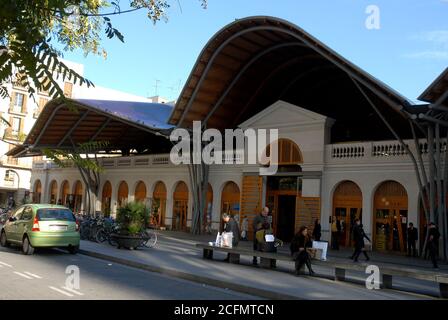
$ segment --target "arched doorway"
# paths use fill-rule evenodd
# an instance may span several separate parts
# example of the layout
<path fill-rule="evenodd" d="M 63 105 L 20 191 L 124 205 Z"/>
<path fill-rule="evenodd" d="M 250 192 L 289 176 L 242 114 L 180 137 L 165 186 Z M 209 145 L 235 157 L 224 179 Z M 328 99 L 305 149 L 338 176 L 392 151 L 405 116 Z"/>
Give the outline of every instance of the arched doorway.
<path fill-rule="evenodd" d="M 111 183 L 108 181 L 106 181 L 103 187 L 102 193 L 101 208 L 102 213 L 107 217 L 110 216 L 111 210 L 112 187 Z"/>
<path fill-rule="evenodd" d="M 41 203 L 41 199 L 42 185 L 40 180 L 36 180 L 34 184 L 33 191 L 33 200 L 32 198 L 33 203 Z"/>
<path fill-rule="evenodd" d="M 61 189 L 60 198 L 61 205 L 67 205 L 69 201 L 68 197 L 69 197 L 70 190 L 69 186 L 69 182 L 66 180 L 65 179 L 61 185 Z"/>
<path fill-rule="evenodd" d="M 188 200 L 188 195 L 189 191 L 187 186 L 185 182 L 181 181 L 177 184 L 173 196 L 174 203 L 173 204 L 173 215 L 172 228 L 173 230 L 186 231 L 187 227 Z"/>
<path fill-rule="evenodd" d="M 81 211 L 83 192 L 83 188 L 81 183 L 78 179 L 75 184 L 74 186 L 73 197 L 73 205 L 72 209 L 75 213 L 79 213 Z"/>
<path fill-rule="evenodd" d="M 240 190 L 237 184 L 229 180 L 224 186 L 221 196 L 221 213 L 226 213 L 234 216 L 239 215 L 240 205 Z"/>
<path fill-rule="evenodd" d="M 128 185 L 125 181 L 121 181 L 118 189 L 117 198 L 118 207 L 124 206 L 127 201 L 129 193 L 129 190 Z"/>
<path fill-rule="evenodd" d="M 153 193 L 152 206 L 152 218 L 155 223 L 160 227 L 164 227 L 165 225 L 166 202 L 167 196 L 167 191 L 164 183 L 160 181 L 155 184 Z"/>
<path fill-rule="evenodd" d="M 147 195 L 147 191 L 145 183 L 143 181 L 139 181 L 135 189 L 135 193 L 134 197 L 135 201 L 142 202 L 144 203 L 146 199 Z"/>
<path fill-rule="evenodd" d="M 387 251 L 406 252 L 406 234 L 408 211 L 408 197 L 405 188 L 399 183 L 395 181 L 385 181 L 379 185 L 375 193 L 374 200 L 374 219 L 373 223 L 374 229 L 373 240 L 375 249 L 381 251 Z"/>
<path fill-rule="evenodd" d="M 352 238 L 352 229 L 356 219 L 362 219 L 362 192 L 358 185 L 351 181 L 344 181 L 339 183 L 334 192 L 333 197 L 333 202 L 332 221 L 336 221 L 339 229 L 340 227 L 339 242 L 339 246 L 351 246 Z"/>
<path fill-rule="evenodd" d="M 58 193 L 57 182 L 54 180 L 52 180 L 50 184 L 49 191 L 50 191 L 49 196 L 49 203 L 52 204 L 56 204 L 57 202 L 57 197 Z"/>
<path fill-rule="evenodd" d="M 301 190 L 302 186 L 302 181 L 300 177 L 301 167 L 303 160 L 302 154 L 298 145 L 294 141 L 284 138 L 274 142 L 278 152 L 276 161 L 272 162 L 278 165 L 277 175 L 272 175 L 267 177 L 266 193 L 266 206 L 270 207 L 272 227 L 277 237 L 287 242 L 291 241 L 296 231 L 298 225 L 310 225 L 316 212 L 309 210 L 304 210 L 305 203 L 302 198 Z M 270 157 L 272 146 L 268 145 L 266 152 L 266 156 Z M 246 201 L 243 193 L 242 202 Z"/>
<path fill-rule="evenodd" d="M 240 190 L 237 184 L 231 181 L 230 181 L 225 184 L 221 193 L 221 214 L 225 213 L 229 214 L 233 216 L 237 219 L 239 219 L 240 209 Z M 223 227 L 223 223 L 221 218 L 220 220 L 221 230 Z M 241 221 L 237 220 L 239 223 Z"/>

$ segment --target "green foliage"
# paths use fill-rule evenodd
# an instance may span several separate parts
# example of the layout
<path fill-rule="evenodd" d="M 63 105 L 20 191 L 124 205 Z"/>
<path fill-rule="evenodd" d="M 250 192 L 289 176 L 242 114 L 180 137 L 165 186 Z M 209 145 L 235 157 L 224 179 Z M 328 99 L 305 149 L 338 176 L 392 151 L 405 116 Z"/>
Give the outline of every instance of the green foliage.
<path fill-rule="evenodd" d="M 104 170 L 97 162 L 87 157 L 81 156 L 95 153 L 99 150 L 106 148 L 110 144 L 106 141 L 93 141 L 85 143 L 81 144 L 78 144 L 74 151 L 69 151 L 58 149 L 43 149 L 42 152 L 45 156 L 54 162 L 57 166 L 61 168 L 65 168 L 69 166 L 73 163 L 78 167 L 84 169 L 90 170 L 94 172 L 103 172 Z"/>
<path fill-rule="evenodd" d="M 63 91 L 56 80 L 62 77 L 62 81 L 70 80 L 77 84 L 91 86 L 92 82 L 80 75 L 60 61 L 62 54 L 55 46 L 62 47 L 64 51 L 83 50 L 85 55 L 92 54 L 107 56 L 106 50 L 101 45 L 101 33 L 104 32 L 108 38 L 117 38 L 124 43 L 124 37 L 118 30 L 113 27 L 111 20 L 108 16 L 118 15 L 142 9 L 147 11 L 148 18 L 154 23 L 166 17 L 166 11 L 169 6 L 169 0 L 128 0 L 130 9 L 121 11 L 120 1 L 98 0 L 0 0 L 0 96 L 4 98 L 8 96 L 5 84 L 15 81 L 16 74 L 20 74 L 21 84 L 27 88 L 30 96 L 34 97 L 35 89 L 48 91 L 53 98 L 59 97 L 64 98 Z M 205 9 L 207 0 L 200 0 Z"/>
<path fill-rule="evenodd" d="M 148 211 L 143 203 L 139 202 L 128 202 L 123 206 L 117 209 L 117 214 L 116 221 L 121 225 L 121 230 L 127 234 L 132 235 L 136 235 L 144 229 Z"/>

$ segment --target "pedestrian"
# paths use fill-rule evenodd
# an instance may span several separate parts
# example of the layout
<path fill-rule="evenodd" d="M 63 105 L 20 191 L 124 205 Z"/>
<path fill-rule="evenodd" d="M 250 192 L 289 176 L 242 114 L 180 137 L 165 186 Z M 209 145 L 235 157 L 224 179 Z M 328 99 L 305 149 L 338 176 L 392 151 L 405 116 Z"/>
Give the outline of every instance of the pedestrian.
<path fill-rule="evenodd" d="M 369 238 L 365 233 L 362 225 L 360 219 L 356 219 L 355 221 L 355 225 L 353 229 L 353 238 L 355 245 L 355 249 L 353 254 L 350 258 L 354 260 L 354 262 L 358 262 L 359 254 L 363 253 L 367 261 L 371 260 L 370 259 L 364 247 L 365 247 L 364 239 L 367 239 L 370 243 L 371 241 Z"/>
<path fill-rule="evenodd" d="M 428 248 L 428 252 L 431 260 L 433 264 L 433 269 L 438 269 L 437 257 L 438 253 L 440 233 L 436 225 L 432 222 L 431 222 L 429 226 L 429 233 L 427 246 Z"/>
<path fill-rule="evenodd" d="M 312 233 L 314 241 L 320 241 L 321 237 L 321 227 L 320 220 L 318 219 L 316 219 L 314 225 L 313 233 Z"/>
<path fill-rule="evenodd" d="M 240 232 L 238 224 L 235 220 L 231 215 L 224 213 L 226 214 L 223 214 L 222 218 L 224 222 L 224 231 L 226 232 L 230 232 L 233 234 L 232 241 L 232 247 L 236 247 L 238 245 L 239 241 Z M 227 262 L 230 260 L 230 253 L 228 253 L 227 258 L 223 260 Z"/>
<path fill-rule="evenodd" d="M 308 233 L 308 229 L 306 226 L 302 226 L 299 231 L 294 237 L 291 243 L 290 248 L 291 254 L 295 262 L 295 274 L 299 276 L 301 268 L 305 265 L 307 266 L 310 275 L 316 274 L 315 273 L 312 268 L 311 263 L 311 258 L 306 248 L 312 248 L 312 243 L 309 237 Z"/>
<path fill-rule="evenodd" d="M 339 239 L 340 225 L 339 220 L 335 217 L 333 217 L 332 224 L 331 223 L 332 242 L 332 249 L 335 250 L 339 250 Z"/>
<path fill-rule="evenodd" d="M 14 196 L 10 196 L 8 202 L 8 208 L 10 209 L 14 209 L 16 205 L 15 201 L 13 197 Z"/>
<path fill-rule="evenodd" d="M 266 252 L 277 253 L 277 247 L 282 245 L 284 243 L 279 239 L 275 238 L 274 233 L 269 223 L 265 223 L 262 225 L 258 224 L 258 231 L 256 232 L 257 246 L 257 250 L 262 252 Z M 272 259 L 270 260 L 271 268 L 276 268 L 276 260 Z"/>
<path fill-rule="evenodd" d="M 255 217 L 252 223 L 253 237 L 253 250 L 257 250 L 258 248 L 256 237 L 256 232 L 258 231 L 260 224 L 261 226 L 265 223 L 269 223 L 268 216 L 269 212 L 269 208 L 268 207 L 264 207 L 261 213 Z M 257 265 L 258 264 L 256 255 L 253 258 L 253 265 Z"/>
<path fill-rule="evenodd" d="M 407 232 L 408 255 L 409 256 L 410 256 L 417 257 L 416 242 L 418 239 L 418 232 L 417 228 L 415 228 L 413 223 L 411 222 L 410 221 L 409 226 Z"/>

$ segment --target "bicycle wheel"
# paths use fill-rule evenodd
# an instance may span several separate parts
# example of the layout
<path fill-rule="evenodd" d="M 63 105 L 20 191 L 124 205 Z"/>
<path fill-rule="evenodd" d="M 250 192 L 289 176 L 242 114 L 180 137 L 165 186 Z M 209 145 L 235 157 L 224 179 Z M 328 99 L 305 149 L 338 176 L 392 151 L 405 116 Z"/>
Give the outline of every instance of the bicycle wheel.
<path fill-rule="evenodd" d="M 87 227 L 82 227 L 81 225 L 80 236 L 81 240 L 88 240 L 88 239 L 90 232 L 89 228 Z"/>
<path fill-rule="evenodd" d="M 96 242 L 100 243 L 104 243 L 102 242 L 106 241 L 107 237 L 106 233 L 103 229 L 99 229 L 96 234 Z"/>
<path fill-rule="evenodd" d="M 110 235 L 108 237 L 108 243 L 112 246 L 117 247 L 118 245 L 117 241 Z"/>
<path fill-rule="evenodd" d="M 146 231 L 145 234 L 146 237 L 147 235 L 147 240 L 144 241 L 143 244 L 146 247 L 151 248 L 155 246 L 157 242 L 157 233 L 153 231 Z"/>

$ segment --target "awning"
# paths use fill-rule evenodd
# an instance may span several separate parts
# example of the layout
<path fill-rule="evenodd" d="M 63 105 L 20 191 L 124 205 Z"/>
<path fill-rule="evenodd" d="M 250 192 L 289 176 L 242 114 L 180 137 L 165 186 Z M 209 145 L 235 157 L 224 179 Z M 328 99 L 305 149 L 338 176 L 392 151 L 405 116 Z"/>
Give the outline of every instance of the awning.
<path fill-rule="evenodd" d="M 136 150 L 140 153 L 168 152 L 171 145 L 164 135 L 168 134 L 172 126 L 167 124 L 167 120 L 172 110 L 172 106 L 164 104 L 135 102 L 96 100 L 85 100 L 57 99 L 49 101 L 45 106 L 23 144 L 9 151 L 7 155 L 16 157 L 41 155 L 44 148 L 53 149 L 72 150 L 80 144 L 95 141 L 104 141 L 108 143 L 107 147 L 97 151 L 107 151 L 120 150 L 127 154 L 130 150 Z"/>
<path fill-rule="evenodd" d="M 240 19 L 228 25 L 214 35 L 202 50 L 170 117 L 169 123 L 181 127 L 191 127 L 194 120 L 205 122 L 207 127 L 220 129 L 233 128 L 279 100 L 283 100 L 337 120 L 332 129 L 332 141 L 393 139 L 392 135 L 354 84 L 353 79 L 367 92 L 368 96 L 403 138 L 411 136 L 406 116 L 402 111 L 403 107 L 412 105 L 407 99 L 383 83 L 350 62 L 298 27 L 286 21 L 277 18 L 260 16 Z"/>

